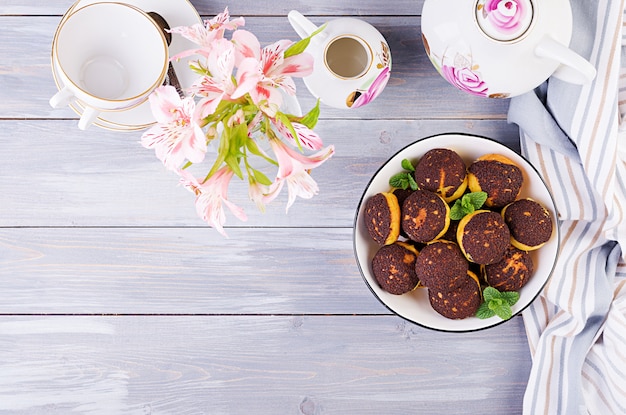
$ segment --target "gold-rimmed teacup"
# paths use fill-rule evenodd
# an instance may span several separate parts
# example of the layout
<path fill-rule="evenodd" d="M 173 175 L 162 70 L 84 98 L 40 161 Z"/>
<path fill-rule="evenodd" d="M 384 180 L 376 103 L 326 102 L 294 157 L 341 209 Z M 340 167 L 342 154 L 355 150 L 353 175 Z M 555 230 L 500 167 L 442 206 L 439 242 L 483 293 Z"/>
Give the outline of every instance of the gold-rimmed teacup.
<path fill-rule="evenodd" d="M 62 21 L 53 41 L 52 52 L 53 63 L 58 67 L 58 75 L 64 87 L 50 99 L 50 105 L 55 108 L 63 107 L 77 100 L 85 107 L 77 126 L 83 130 L 89 127 L 102 111 L 118 111 L 132 108 L 144 102 L 156 87 L 162 84 L 166 74 L 169 56 L 167 44 L 163 32 L 149 16 L 141 10 L 128 4 L 113 2 L 101 2 L 88 5 L 73 12 Z"/>
<path fill-rule="evenodd" d="M 335 19 L 325 23 L 322 27 L 318 27 L 298 11 L 292 10 L 288 15 L 289 22 L 301 39 L 313 36 L 305 51 L 313 56 L 313 72 L 304 78 L 304 82 L 311 93 L 325 104 L 334 107 L 343 109 L 358 108 L 371 102 L 380 94 L 389 80 L 392 61 L 389 46 L 380 32 L 370 24 L 362 20 L 348 17 Z"/>

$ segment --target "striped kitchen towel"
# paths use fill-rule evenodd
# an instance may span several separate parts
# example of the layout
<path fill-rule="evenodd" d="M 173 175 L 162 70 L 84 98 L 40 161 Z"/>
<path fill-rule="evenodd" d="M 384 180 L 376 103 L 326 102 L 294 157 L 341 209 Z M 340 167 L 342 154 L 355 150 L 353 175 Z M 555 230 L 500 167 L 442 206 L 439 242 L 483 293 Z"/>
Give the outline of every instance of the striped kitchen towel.
<path fill-rule="evenodd" d="M 626 109 L 626 60 L 623 55 L 624 35 L 624 0 L 572 0 L 574 31 L 571 47 L 594 64 L 599 74 L 591 85 L 577 86 L 552 78 L 534 92 L 510 99 L 509 120 L 519 125 L 522 153 L 540 172 L 553 194 L 558 211 L 561 236 L 560 255 L 552 277 L 540 295 L 523 314 L 533 363 L 524 399 L 524 415 L 583 414 L 602 415 L 626 413 L 626 248 Z"/>

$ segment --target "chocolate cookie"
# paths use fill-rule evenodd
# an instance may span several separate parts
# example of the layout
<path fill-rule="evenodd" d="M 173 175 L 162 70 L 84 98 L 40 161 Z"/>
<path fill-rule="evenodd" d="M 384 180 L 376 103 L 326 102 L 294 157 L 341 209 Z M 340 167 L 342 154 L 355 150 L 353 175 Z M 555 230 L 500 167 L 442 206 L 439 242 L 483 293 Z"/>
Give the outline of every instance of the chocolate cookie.
<path fill-rule="evenodd" d="M 478 210 L 460 219 L 457 234 L 457 241 L 462 251 L 469 261 L 484 265 L 493 263 L 499 261 L 503 256 L 505 251 L 510 244 L 510 234 L 509 229 L 499 213 L 487 210 Z"/>
<path fill-rule="evenodd" d="M 415 272 L 422 285 L 443 292 L 449 292 L 456 288 L 467 273 L 469 268 L 468 262 L 461 251 L 458 245 L 454 242 L 443 240 L 437 240 L 425 246 L 420 252 L 415 263 Z"/>
<path fill-rule="evenodd" d="M 482 191 L 486 192 L 488 196 L 485 205 L 488 207 L 500 208 L 512 202 L 519 196 L 523 183 L 523 175 L 521 169 L 513 162 L 509 159 L 501 155 L 495 154 L 489 154 L 479 158 L 470 165 L 468 169 L 468 185 L 471 192 L 477 192 Z"/>
<path fill-rule="evenodd" d="M 541 247 L 550 239 L 553 229 L 553 225 L 551 216 L 547 209 L 537 202 L 529 198 L 518 200 L 504 207 L 502 211 L 502 216 L 505 222 L 509 227 L 511 235 L 511 243 L 520 249 L 528 251 L 537 249 Z"/>
<path fill-rule="evenodd" d="M 502 292 L 507 291 L 517 291 L 523 287 L 528 281 L 532 275 L 534 268 L 531 256 L 527 251 L 521 250 L 510 244 L 501 260 L 492 264 L 482 266 L 482 274 L 486 283 Z"/>
<path fill-rule="evenodd" d="M 462 196 L 467 186 L 468 181 L 467 176 L 467 168 L 463 159 L 454 150 L 440 148 L 430 150 L 423 155 L 418 162 L 415 168 L 414 177 L 420 189 L 427 190 L 437 193 L 448 203 L 457 199 Z"/>
<path fill-rule="evenodd" d="M 436 239 L 442 236 L 448 228 L 450 220 L 449 215 L 450 209 L 447 203 L 437 194 L 426 190 L 416 190 L 407 197 L 404 202 L 401 209 L 401 225 L 402 229 L 411 240 L 420 243 L 425 243 Z"/>
<path fill-rule="evenodd" d="M 376 253 L 372 260 L 372 271 L 375 278 L 382 289 L 392 294 L 399 295 L 406 293 L 414 289 L 418 285 L 419 280 L 415 272 L 415 263 L 418 252 L 412 245 L 402 242 L 397 242 L 381 247 Z"/>
<path fill-rule="evenodd" d="M 395 242 L 398 238 L 400 230 L 400 207 L 396 196 L 391 193 L 378 193 L 368 199 L 366 203 L 363 217 L 369 235 L 378 245 L 386 245 Z"/>
<path fill-rule="evenodd" d="M 436 312 L 449 319 L 463 319 L 475 315 L 482 301 L 482 296 L 480 284 L 476 275 L 468 271 L 463 277 L 458 287 L 451 291 L 447 292 L 435 289 L 428 288 L 429 300 L 431 305 Z"/>

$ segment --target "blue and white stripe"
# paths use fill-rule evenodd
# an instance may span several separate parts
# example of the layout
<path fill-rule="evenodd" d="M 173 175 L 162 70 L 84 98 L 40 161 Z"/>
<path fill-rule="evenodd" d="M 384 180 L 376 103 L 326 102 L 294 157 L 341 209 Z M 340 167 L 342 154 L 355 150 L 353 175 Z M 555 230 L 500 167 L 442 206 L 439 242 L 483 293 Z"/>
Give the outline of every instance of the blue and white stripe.
<path fill-rule="evenodd" d="M 571 47 L 591 61 L 599 73 L 592 84 L 580 87 L 552 79 L 535 92 L 511 100 L 509 119 L 519 125 L 522 152 L 537 168 L 552 191 L 559 214 L 559 224 L 562 238 L 560 256 L 552 277 L 539 298 L 523 313 L 533 364 L 524 400 L 524 414 L 626 414 L 626 260 L 626 186 L 626 120 L 626 71 L 620 67 L 626 64 L 622 54 L 626 39 L 624 28 L 624 1 L 600 0 L 596 1 L 572 0 L 575 30 Z"/>

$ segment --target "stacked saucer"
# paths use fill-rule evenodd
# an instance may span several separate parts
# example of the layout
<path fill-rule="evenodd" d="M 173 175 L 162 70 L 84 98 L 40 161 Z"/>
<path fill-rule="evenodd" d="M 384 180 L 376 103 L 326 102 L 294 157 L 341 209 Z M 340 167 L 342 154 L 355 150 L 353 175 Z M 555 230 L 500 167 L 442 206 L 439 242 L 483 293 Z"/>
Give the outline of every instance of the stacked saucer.
<path fill-rule="evenodd" d="M 190 26 L 197 23 L 202 23 L 202 19 L 189 0 L 126 0 L 125 3 L 138 8 L 146 12 L 156 12 L 164 18 L 170 27 L 185 26 Z M 139 105 L 123 110 L 101 112 L 93 124 L 102 128 L 117 131 L 133 131 L 145 129 L 156 122 L 151 112 L 149 103 L 147 100 Z M 190 87 L 195 79 L 195 75 L 188 67 L 186 61 L 173 61 L 172 64 L 183 89 Z M 195 44 L 180 36 L 172 36 L 172 41 L 169 47 L 169 55 L 173 56 L 183 51 L 194 48 Z M 62 17 L 59 27 L 71 14 L 84 7 L 98 2 L 98 0 L 77 0 Z M 56 86 L 60 91 L 64 86 L 58 73 L 59 69 L 52 58 L 52 72 Z M 69 105 L 80 117 L 83 113 L 84 104 L 77 100 Z M 57 28 L 56 38 L 59 33 Z"/>

